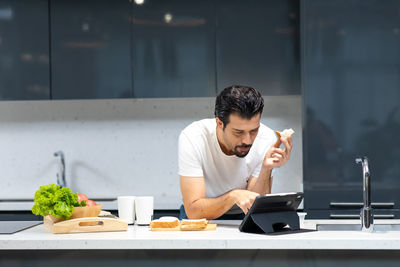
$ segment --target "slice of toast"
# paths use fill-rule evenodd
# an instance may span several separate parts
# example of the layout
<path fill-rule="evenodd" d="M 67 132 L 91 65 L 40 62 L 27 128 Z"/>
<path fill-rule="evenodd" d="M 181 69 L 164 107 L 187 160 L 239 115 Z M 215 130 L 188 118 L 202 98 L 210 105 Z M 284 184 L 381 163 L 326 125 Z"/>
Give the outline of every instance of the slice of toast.
<path fill-rule="evenodd" d="M 170 216 L 166 216 L 155 220 L 151 221 L 150 226 L 150 228 L 174 228 L 179 226 L 179 220 L 175 217 Z"/>
<path fill-rule="evenodd" d="M 277 134 L 279 140 L 282 137 L 286 138 L 291 136 L 291 135 L 295 133 L 293 129 L 291 127 L 290 129 L 286 129 L 281 132 L 277 131 L 274 132 Z"/>
<path fill-rule="evenodd" d="M 182 219 L 181 224 L 184 225 L 207 225 L 208 223 L 208 219 L 207 221 L 204 217 L 203 219 Z"/>
<path fill-rule="evenodd" d="M 206 229 L 207 225 L 199 225 L 194 224 L 190 225 L 181 225 L 180 228 L 181 231 L 194 231 L 198 230 L 197 231 Z"/>
<path fill-rule="evenodd" d="M 294 134 L 294 131 L 291 127 L 290 129 L 286 129 L 281 132 L 277 131 L 275 131 L 276 134 L 278 138 L 277 139 L 276 143 L 273 145 L 276 147 L 280 147 L 281 143 L 281 137 L 282 137 L 286 138 L 292 136 L 290 135 Z"/>
<path fill-rule="evenodd" d="M 207 227 L 208 223 L 208 220 L 204 219 L 182 219 L 180 227 L 180 230 L 184 231 L 188 231 L 203 230 Z"/>

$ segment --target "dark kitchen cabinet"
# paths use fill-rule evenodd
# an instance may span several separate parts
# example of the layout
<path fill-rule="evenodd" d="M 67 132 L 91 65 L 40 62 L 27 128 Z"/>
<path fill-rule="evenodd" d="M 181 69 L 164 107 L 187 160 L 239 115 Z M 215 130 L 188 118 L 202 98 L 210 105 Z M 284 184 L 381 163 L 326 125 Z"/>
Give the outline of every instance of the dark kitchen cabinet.
<path fill-rule="evenodd" d="M 246 1 L 208 0 L 203 1 L 185 0 L 153 0 L 144 2 L 127 0 L 22 0 L 18 1 L 0 0 L 0 100 L 70 99 L 196 97 L 214 97 L 218 91 L 232 84 L 245 84 L 257 88 L 265 95 L 291 95 L 300 93 L 299 28 L 299 0 Z"/>
<path fill-rule="evenodd" d="M 126 98 L 132 96 L 131 53 L 130 49 L 131 39 L 130 13 L 131 3 L 127 0 L 82 0 L 78 1 L 64 0 L 50 0 L 50 10 L 51 62 L 52 99 L 83 99 L 106 98 Z"/>
<path fill-rule="evenodd" d="M 0 100 L 26 100 L 49 99 L 50 95 L 49 72 L 49 63 L 48 4 L 46 0 L 36 0 L 38 1 L 24 0 L 17 1 L 11 0 L 0 0 Z"/>
<path fill-rule="evenodd" d="M 185 0 L 151 0 L 139 5 L 133 2 L 132 15 L 133 34 L 132 38 L 133 82 L 133 96 L 138 98 L 161 97 L 198 97 L 215 96 L 216 92 L 215 47 L 215 6 L 214 1 L 207 0 L 203 1 Z"/>
<path fill-rule="evenodd" d="M 317 0 L 303 0 L 301 8 L 302 23 L 303 71 L 303 121 L 304 125 L 303 144 L 305 207 L 308 213 L 317 216 L 350 212 L 334 206 L 330 202 L 362 202 L 362 175 L 361 166 L 354 163 L 357 156 L 367 156 L 370 160 L 370 166 L 372 186 L 372 203 L 395 203 L 390 207 L 386 207 L 384 211 L 376 210 L 381 214 L 394 214 L 398 217 L 400 206 L 400 140 L 399 136 L 400 128 L 400 2 L 392 0 L 385 1 L 363 0 L 350 1 L 342 0 L 325 1 Z M 353 206 L 353 213 L 357 214 L 359 210 Z"/>
<path fill-rule="evenodd" d="M 263 95 L 297 95 L 301 94 L 300 85 L 300 62 L 299 19 L 299 1 L 293 0 L 274 0 L 270 1 L 258 0 L 245 1 L 233 0 L 217 0 L 217 62 L 218 90 L 220 90 L 232 84 L 242 84 L 252 86 L 260 90 Z"/>

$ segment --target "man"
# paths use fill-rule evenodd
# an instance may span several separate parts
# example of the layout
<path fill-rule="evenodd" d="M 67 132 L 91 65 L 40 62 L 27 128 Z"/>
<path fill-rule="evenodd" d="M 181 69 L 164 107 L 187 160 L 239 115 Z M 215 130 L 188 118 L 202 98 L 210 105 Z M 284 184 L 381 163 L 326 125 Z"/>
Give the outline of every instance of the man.
<path fill-rule="evenodd" d="M 249 210 L 257 196 L 261 194 L 267 194 L 271 192 L 272 178 L 272 170 L 283 165 L 289 160 L 292 147 L 292 141 L 290 137 L 278 140 L 274 131 L 259 122 L 264 105 L 263 99 L 258 91 L 251 87 L 235 85 L 224 89 L 216 98 L 215 109 L 215 119 L 206 119 L 194 122 L 182 131 L 179 138 L 179 165 L 180 185 L 183 199 L 184 209 L 181 209 L 181 218 L 187 217 L 191 219 L 202 218 L 213 219 L 220 218 L 225 214 L 237 214 L 242 215 Z M 280 144 L 284 144 L 284 149 L 280 148 Z"/>

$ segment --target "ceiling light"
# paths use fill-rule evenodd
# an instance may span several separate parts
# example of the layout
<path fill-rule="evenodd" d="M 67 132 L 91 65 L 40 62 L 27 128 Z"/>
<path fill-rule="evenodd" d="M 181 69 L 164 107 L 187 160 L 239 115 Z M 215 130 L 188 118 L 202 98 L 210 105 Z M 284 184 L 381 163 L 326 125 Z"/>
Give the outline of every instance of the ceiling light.
<path fill-rule="evenodd" d="M 167 12 L 164 16 L 164 19 L 166 23 L 170 23 L 173 17 L 172 14 L 168 13 Z"/>
<path fill-rule="evenodd" d="M 142 5 L 144 2 L 144 0 L 134 0 L 134 2 L 138 5 Z"/>

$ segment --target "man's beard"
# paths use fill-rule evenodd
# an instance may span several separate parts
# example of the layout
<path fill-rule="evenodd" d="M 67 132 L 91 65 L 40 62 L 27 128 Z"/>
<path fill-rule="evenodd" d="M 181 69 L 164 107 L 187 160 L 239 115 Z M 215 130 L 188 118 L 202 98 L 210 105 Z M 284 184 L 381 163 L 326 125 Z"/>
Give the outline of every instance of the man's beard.
<path fill-rule="evenodd" d="M 236 156 L 240 158 L 242 158 L 246 156 L 249 152 L 252 145 L 248 145 L 244 144 L 245 145 L 235 146 L 234 151 L 233 151 Z M 237 148 L 249 148 L 249 149 L 245 151 L 241 151 Z"/>

